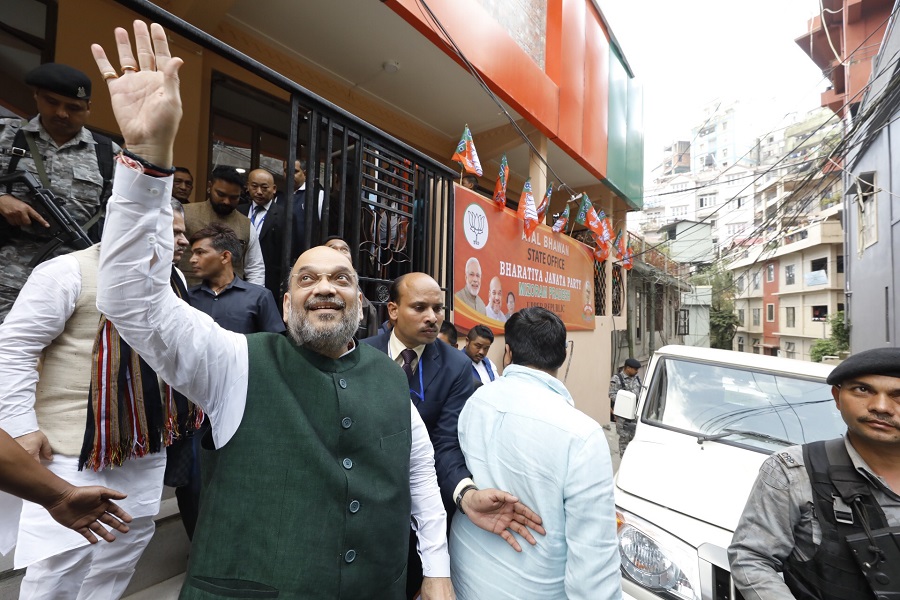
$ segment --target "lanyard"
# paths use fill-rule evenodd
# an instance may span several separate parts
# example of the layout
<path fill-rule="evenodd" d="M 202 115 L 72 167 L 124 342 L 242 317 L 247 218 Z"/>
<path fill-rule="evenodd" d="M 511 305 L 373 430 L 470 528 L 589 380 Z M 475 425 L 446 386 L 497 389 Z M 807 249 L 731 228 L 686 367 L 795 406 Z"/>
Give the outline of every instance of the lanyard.
<path fill-rule="evenodd" d="M 423 380 L 424 360 L 423 362 L 424 355 L 423 351 L 423 357 L 420 357 L 418 362 L 417 369 L 419 384 L 419 391 L 417 392 L 410 387 L 411 401 L 413 396 L 418 400 L 417 404 L 425 401 L 425 397 Z M 393 359 L 394 358 L 390 352 L 390 347 L 387 354 Z"/>
<path fill-rule="evenodd" d="M 410 388 L 410 393 L 414 396 L 421 402 L 425 402 L 425 397 L 423 381 L 423 361 L 421 358 L 418 362 L 418 374 L 419 384 L 420 388 L 418 393 L 414 389 Z"/>

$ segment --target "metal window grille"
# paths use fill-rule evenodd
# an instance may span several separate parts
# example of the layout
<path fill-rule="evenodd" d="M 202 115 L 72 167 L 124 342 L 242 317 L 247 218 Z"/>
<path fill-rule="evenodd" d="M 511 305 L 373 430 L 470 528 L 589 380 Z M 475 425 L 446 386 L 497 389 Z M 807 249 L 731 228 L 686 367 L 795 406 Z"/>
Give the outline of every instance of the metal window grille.
<path fill-rule="evenodd" d="M 423 271 L 434 277 L 445 291 L 448 307 L 452 297 L 452 259 L 453 205 L 452 182 L 456 176 L 454 172 L 406 144 L 309 91 L 290 79 L 146 0 L 117 0 L 119 4 L 161 25 L 285 91 L 290 94 L 290 125 L 284 150 L 287 166 L 286 181 L 292 182 L 295 160 L 307 159 L 306 203 L 303 246 L 293 243 L 293 202 L 285 202 L 283 261 L 282 281 L 287 274 L 297 253 L 323 242 L 328 235 L 339 235 L 350 245 L 354 260 L 359 270 L 364 293 L 383 312 L 390 280 L 410 271 Z M 319 193 L 323 196 L 321 215 L 317 214 Z"/>
<path fill-rule="evenodd" d="M 624 284 L 621 265 L 613 265 L 612 270 L 611 284 L 612 292 L 612 316 L 621 316 L 624 305 Z"/>
<path fill-rule="evenodd" d="M 594 283 L 596 292 L 595 297 L 595 315 L 600 316 L 605 316 L 606 312 L 607 283 L 606 270 L 605 271 L 606 261 L 599 263 L 594 260 Z"/>

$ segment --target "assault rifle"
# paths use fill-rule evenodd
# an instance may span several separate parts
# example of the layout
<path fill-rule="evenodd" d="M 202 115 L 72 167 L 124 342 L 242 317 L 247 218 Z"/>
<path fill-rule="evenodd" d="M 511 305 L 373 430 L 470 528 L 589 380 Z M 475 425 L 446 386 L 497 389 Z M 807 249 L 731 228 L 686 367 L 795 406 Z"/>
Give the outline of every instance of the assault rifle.
<path fill-rule="evenodd" d="M 16 171 L 7 175 L 0 176 L 0 187 L 5 186 L 9 190 L 13 184 L 20 183 L 25 185 L 28 189 L 28 193 L 32 201 L 31 206 L 49 223 L 50 227 L 42 230 L 51 237 L 33 259 L 29 266 L 33 267 L 39 264 L 58 247 L 63 244 L 69 245 L 79 250 L 90 247 L 92 242 L 82 227 L 74 220 L 65 207 L 65 199 L 59 198 L 49 189 L 42 186 L 32 173 L 25 171 Z"/>

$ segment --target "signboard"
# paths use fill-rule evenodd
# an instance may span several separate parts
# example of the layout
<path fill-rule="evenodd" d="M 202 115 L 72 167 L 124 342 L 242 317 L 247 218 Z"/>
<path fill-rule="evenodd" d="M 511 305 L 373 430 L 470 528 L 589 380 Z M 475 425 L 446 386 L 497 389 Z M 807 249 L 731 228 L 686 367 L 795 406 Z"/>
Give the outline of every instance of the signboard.
<path fill-rule="evenodd" d="M 828 283 L 828 279 L 827 272 L 823 270 L 809 272 L 805 274 L 805 285 L 810 286 L 825 285 Z"/>
<path fill-rule="evenodd" d="M 454 324 L 464 331 L 478 324 L 485 324 L 496 334 L 502 334 L 505 321 L 512 312 L 530 306 L 542 306 L 557 314 L 569 330 L 591 330 L 595 329 L 594 308 L 593 257 L 587 246 L 562 233 L 555 233 L 549 226 L 541 225 L 527 238 L 524 233 L 522 222 L 511 209 L 499 210 L 491 201 L 468 189 L 455 185 L 454 272 Z"/>

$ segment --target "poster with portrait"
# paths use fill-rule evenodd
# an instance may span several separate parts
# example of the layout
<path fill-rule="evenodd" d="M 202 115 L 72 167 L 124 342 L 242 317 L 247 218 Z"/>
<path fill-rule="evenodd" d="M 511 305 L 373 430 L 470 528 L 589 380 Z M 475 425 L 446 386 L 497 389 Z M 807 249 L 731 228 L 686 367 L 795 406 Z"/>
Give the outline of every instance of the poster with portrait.
<path fill-rule="evenodd" d="M 512 312 L 530 306 L 542 306 L 557 314 L 569 330 L 591 330 L 595 328 L 594 310 L 593 259 L 589 247 L 564 234 L 553 232 L 549 226 L 541 225 L 529 236 L 524 235 L 523 223 L 511 209 L 499 209 L 489 199 L 455 184 L 454 277 L 454 324 L 464 332 L 477 324 L 485 324 L 496 334 L 502 334 L 505 321 Z"/>

